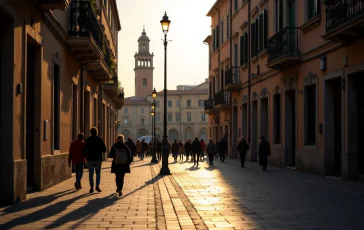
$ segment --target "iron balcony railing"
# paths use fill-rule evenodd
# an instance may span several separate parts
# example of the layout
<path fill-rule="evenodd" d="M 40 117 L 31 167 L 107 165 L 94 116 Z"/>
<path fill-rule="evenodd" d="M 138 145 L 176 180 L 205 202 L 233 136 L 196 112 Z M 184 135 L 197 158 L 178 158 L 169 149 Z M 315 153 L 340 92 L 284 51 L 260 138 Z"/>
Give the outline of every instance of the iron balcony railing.
<path fill-rule="evenodd" d="M 239 67 L 232 67 L 225 71 L 225 85 L 234 84 L 240 84 Z"/>
<path fill-rule="evenodd" d="M 204 101 L 204 108 L 205 112 L 207 110 L 212 110 L 214 107 L 214 100 L 212 99 L 208 99 Z"/>
<path fill-rule="evenodd" d="M 270 38 L 268 40 L 268 62 L 270 62 L 283 57 L 290 57 L 299 56 L 300 54 L 298 47 L 298 28 L 296 27 L 286 27 L 280 31 Z"/>
<path fill-rule="evenodd" d="M 220 91 L 216 93 L 215 92 L 214 98 L 215 102 L 215 106 L 218 105 L 226 105 L 230 104 L 230 93 L 226 91 L 222 90 Z"/>
<path fill-rule="evenodd" d="M 331 0 L 331 3 L 326 5 L 326 32 L 329 32 L 343 24 L 354 19 L 364 15 L 364 1 L 360 0 Z"/>
<path fill-rule="evenodd" d="M 89 1 L 78 1 L 72 0 L 70 7 L 70 25 L 69 34 L 70 36 L 85 37 L 92 37 L 100 48 L 102 50 L 103 33 L 93 10 Z"/>

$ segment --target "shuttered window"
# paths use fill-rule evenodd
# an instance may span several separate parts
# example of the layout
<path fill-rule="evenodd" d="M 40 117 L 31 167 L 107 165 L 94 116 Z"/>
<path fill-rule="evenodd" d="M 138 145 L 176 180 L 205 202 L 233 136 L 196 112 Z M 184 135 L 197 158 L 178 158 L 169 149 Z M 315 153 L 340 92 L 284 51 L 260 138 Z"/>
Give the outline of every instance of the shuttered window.
<path fill-rule="evenodd" d="M 257 56 L 258 52 L 259 40 L 259 36 L 258 38 L 259 32 L 258 28 L 259 26 L 259 21 L 257 18 L 253 24 L 251 24 L 251 57 L 253 57 Z"/>
<path fill-rule="evenodd" d="M 240 37 L 240 65 L 245 65 L 247 63 L 248 59 L 248 34 L 246 31 L 243 36 Z"/>
<path fill-rule="evenodd" d="M 268 18 L 267 11 L 265 8 L 262 13 L 259 16 L 259 47 L 258 47 L 260 52 L 261 51 L 267 48 L 268 30 Z"/>

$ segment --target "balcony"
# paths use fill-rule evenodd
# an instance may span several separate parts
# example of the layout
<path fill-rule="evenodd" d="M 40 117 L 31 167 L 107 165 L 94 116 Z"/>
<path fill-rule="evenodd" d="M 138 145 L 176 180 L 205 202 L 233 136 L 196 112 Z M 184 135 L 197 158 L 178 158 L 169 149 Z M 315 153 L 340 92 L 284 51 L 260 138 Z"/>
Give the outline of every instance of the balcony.
<path fill-rule="evenodd" d="M 268 56 L 267 67 L 280 70 L 291 67 L 297 64 L 300 60 L 300 52 L 298 48 L 298 27 L 286 27 L 270 38 L 268 40 Z"/>
<path fill-rule="evenodd" d="M 217 111 L 214 106 L 214 100 L 212 99 L 208 99 L 204 101 L 204 111 L 208 114 L 212 114 L 216 112 L 217 112 Z"/>
<path fill-rule="evenodd" d="M 40 5 L 43 10 L 54 10 L 56 9 L 63 10 L 67 9 L 71 1 L 72 0 L 40 0 L 38 1 Z"/>
<path fill-rule="evenodd" d="M 229 109 L 231 104 L 230 97 L 230 92 L 229 92 L 222 90 L 214 94 L 215 105 L 215 108 L 218 109 Z"/>
<path fill-rule="evenodd" d="M 115 77 L 113 79 L 109 81 L 104 83 L 103 86 L 104 93 L 108 95 L 113 101 L 117 110 L 121 109 L 123 107 L 124 103 L 124 92 L 122 88 L 118 86 L 118 79 L 119 78 Z"/>
<path fill-rule="evenodd" d="M 239 67 L 232 67 L 225 71 L 225 85 L 224 89 L 227 91 L 231 92 L 242 89 L 241 88 L 240 75 L 240 71 Z"/>
<path fill-rule="evenodd" d="M 91 72 L 93 77 L 98 83 L 103 83 L 112 79 L 112 70 L 108 62 L 111 58 L 107 56 L 108 48 L 104 41 L 104 35 L 90 2 L 80 1 L 72 1 L 70 8 L 70 25 L 69 34 L 70 36 L 67 40 L 67 45 L 74 56 L 83 64 L 87 64 L 87 69 Z"/>
<path fill-rule="evenodd" d="M 331 0 L 326 6 L 326 34 L 322 37 L 327 40 L 337 40 L 354 41 L 360 39 L 364 37 L 364 1 L 360 0 Z"/>

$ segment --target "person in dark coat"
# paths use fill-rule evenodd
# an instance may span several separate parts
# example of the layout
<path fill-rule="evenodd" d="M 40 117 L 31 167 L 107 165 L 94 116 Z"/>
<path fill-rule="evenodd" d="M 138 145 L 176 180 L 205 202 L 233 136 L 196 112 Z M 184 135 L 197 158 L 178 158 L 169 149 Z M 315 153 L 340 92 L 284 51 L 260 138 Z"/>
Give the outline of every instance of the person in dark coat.
<path fill-rule="evenodd" d="M 201 144 L 198 138 L 196 137 L 192 144 L 192 150 L 194 165 L 199 165 L 199 158 L 201 151 Z"/>
<path fill-rule="evenodd" d="M 217 152 L 217 150 L 216 146 L 213 141 L 213 139 L 210 139 L 209 142 L 206 147 L 206 151 L 209 159 L 209 164 L 212 165 L 213 165 L 214 156 Z"/>
<path fill-rule="evenodd" d="M 128 146 L 124 143 L 124 136 L 120 134 L 119 134 L 116 139 L 117 141 L 112 147 L 109 154 L 108 158 L 113 158 L 113 160 L 111 168 L 111 173 L 115 173 L 116 179 L 116 184 L 117 188 L 116 192 L 119 193 L 119 196 L 122 196 L 122 190 L 124 182 L 124 178 L 126 173 L 130 173 L 130 165 L 132 161 Z M 125 149 L 127 153 L 127 163 L 125 164 L 115 164 L 115 160 L 116 152 L 117 149 Z"/>
<path fill-rule="evenodd" d="M 224 139 L 225 138 L 220 138 L 222 139 L 218 142 L 217 146 L 220 157 L 221 162 L 224 162 L 225 160 L 225 153 L 227 149 L 227 144 Z"/>
<path fill-rule="evenodd" d="M 237 149 L 240 155 L 241 161 L 241 168 L 244 168 L 245 166 L 245 159 L 248 149 L 249 151 L 249 146 L 247 142 L 244 137 L 242 137 L 237 147 Z"/>
<path fill-rule="evenodd" d="M 76 181 L 74 185 L 76 189 L 80 189 L 82 188 L 81 183 L 81 181 L 83 174 L 84 163 L 86 163 L 86 159 L 84 154 L 83 152 L 85 144 L 84 140 L 84 134 L 79 132 L 77 140 L 71 143 L 69 150 L 69 154 L 68 161 L 69 167 L 71 167 L 71 162 L 75 165 L 76 179 Z"/>
<path fill-rule="evenodd" d="M 161 148 L 162 150 L 162 144 L 160 140 L 158 138 L 156 141 L 156 155 L 158 160 L 161 161 L 162 157 Z"/>
<path fill-rule="evenodd" d="M 204 159 L 205 152 L 206 148 L 206 144 L 204 143 L 203 139 L 200 140 L 201 146 L 201 151 L 200 156 L 202 162 Z"/>
<path fill-rule="evenodd" d="M 186 160 L 187 162 L 189 159 L 192 146 L 191 141 L 191 140 L 190 138 L 187 142 L 186 140 L 185 146 Z M 191 157 L 192 159 L 192 156 Z"/>
<path fill-rule="evenodd" d="M 263 170 L 266 171 L 268 162 L 267 160 L 269 155 L 270 156 L 271 155 L 270 146 L 269 142 L 262 136 L 261 138 L 260 136 L 261 142 L 259 144 L 259 148 L 258 152 L 259 156 L 260 164 L 261 165 Z"/>
<path fill-rule="evenodd" d="M 176 141 L 178 140 L 174 140 L 174 141 L 171 148 L 172 155 L 175 161 L 177 160 L 178 150 L 179 152 L 179 147 L 180 147 L 178 142 Z"/>
<path fill-rule="evenodd" d="M 130 137 L 129 137 L 127 141 L 125 143 L 129 148 L 131 151 L 130 155 L 131 154 L 132 163 L 133 161 L 133 160 L 136 150 L 136 146 Z"/>
<path fill-rule="evenodd" d="M 94 171 L 96 171 L 96 191 L 101 192 L 101 189 L 99 188 L 101 176 L 101 166 L 103 159 L 103 155 L 106 151 L 106 147 L 102 138 L 97 135 L 97 128 L 93 127 L 90 131 L 91 136 L 87 138 L 86 143 L 84 149 L 84 153 L 86 157 L 86 159 L 88 163 L 89 177 L 90 187 L 90 193 L 94 193 L 94 181 L 93 179 Z"/>

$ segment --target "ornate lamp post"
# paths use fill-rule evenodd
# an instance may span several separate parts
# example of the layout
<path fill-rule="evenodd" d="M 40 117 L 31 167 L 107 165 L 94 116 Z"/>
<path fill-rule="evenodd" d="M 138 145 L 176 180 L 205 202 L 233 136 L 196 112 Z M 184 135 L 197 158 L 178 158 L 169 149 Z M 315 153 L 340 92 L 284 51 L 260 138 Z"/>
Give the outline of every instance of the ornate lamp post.
<path fill-rule="evenodd" d="M 155 120 L 156 114 L 156 104 L 155 99 L 157 95 L 155 88 L 154 89 L 152 92 L 153 101 L 152 104 L 152 135 L 153 143 L 152 158 L 151 163 L 158 163 L 158 160 L 156 158 L 156 118 Z"/>
<path fill-rule="evenodd" d="M 169 20 L 167 15 L 165 11 L 165 14 L 160 22 L 162 26 L 162 28 L 164 35 L 164 88 L 164 102 L 163 123 L 163 136 L 162 157 L 162 166 L 160 172 L 161 175 L 169 175 L 170 171 L 168 167 L 168 162 L 169 148 L 167 138 L 167 43 L 168 45 L 167 35 L 171 21 Z"/>

